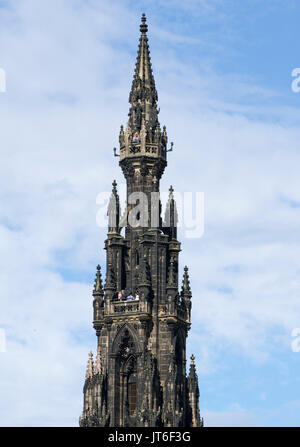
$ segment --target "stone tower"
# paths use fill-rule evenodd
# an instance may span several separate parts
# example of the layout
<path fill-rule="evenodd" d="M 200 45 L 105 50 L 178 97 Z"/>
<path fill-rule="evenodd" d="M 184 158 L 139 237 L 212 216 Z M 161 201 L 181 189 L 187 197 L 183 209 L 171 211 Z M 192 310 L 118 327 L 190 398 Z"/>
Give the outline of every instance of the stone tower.
<path fill-rule="evenodd" d="M 198 380 L 192 355 L 189 376 L 186 375 L 186 338 L 191 325 L 191 291 L 187 266 L 184 270 L 181 290 L 178 289 L 178 263 L 180 244 L 177 239 L 177 212 L 171 186 L 164 221 L 161 216 L 161 206 L 159 198 L 160 180 L 167 163 L 167 135 L 166 128 L 161 129 L 158 119 L 157 94 L 151 65 L 148 43 L 146 18 L 143 14 L 136 67 L 129 99 L 130 104 L 129 117 L 126 129 L 121 126 L 119 138 L 120 146 L 120 164 L 127 183 L 127 208 L 121 217 L 116 181 L 114 181 L 109 207 L 109 226 L 105 247 L 107 255 L 105 284 L 103 288 L 100 267 L 98 265 L 93 293 L 94 325 L 98 342 L 96 358 L 90 352 L 84 387 L 84 405 L 80 426 L 141 427 L 197 427 L 203 424 L 199 410 L 199 395 Z"/>

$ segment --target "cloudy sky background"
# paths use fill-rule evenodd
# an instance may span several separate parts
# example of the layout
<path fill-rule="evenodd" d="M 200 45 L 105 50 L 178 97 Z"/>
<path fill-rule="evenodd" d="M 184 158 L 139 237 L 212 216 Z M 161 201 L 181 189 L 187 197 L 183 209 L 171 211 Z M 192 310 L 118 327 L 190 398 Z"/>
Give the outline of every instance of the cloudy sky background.
<path fill-rule="evenodd" d="M 203 191 L 205 195 L 205 233 L 201 239 L 188 239 L 182 229 L 178 237 L 182 240 L 181 267 L 189 264 L 193 294 L 193 323 L 188 342 L 188 353 L 195 353 L 201 394 L 200 405 L 206 425 L 300 425 L 300 354 L 291 350 L 291 330 L 300 326 L 300 181 L 299 177 L 300 155 L 300 95 L 291 90 L 291 71 L 300 65 L 298 43 L 300 4 L 295 0 L 149 0 L 145 1 L 67 0 L 13 0 L 0 2 L 0 67 L 6 70 L 7 92 L 0 94 L 0 198 L 1 302 L 0 327 L 6 332 L 6 352 L 0 353 L 0 424 L 14 426 L 77 426 L 82 407 L 82 390 L 88 351 L 97 347 L 92 322 L 92 289 L 96 264 L 104 266 L 105 254 L 103 248 L 106 230 L 96 225 L 98 192 L 110 190 L 112 181 L 125 182 L 111 149 L 118 144 L 119 125 L 126 123 L 129 93 L 136 56 L 141 12 L 147 13 L 151 54 L 161 110 L 160 121 L 165 124 L 174 147 L 162 183 L 162 190 L 167 190 L 171 183 L 177 191 Z"/>

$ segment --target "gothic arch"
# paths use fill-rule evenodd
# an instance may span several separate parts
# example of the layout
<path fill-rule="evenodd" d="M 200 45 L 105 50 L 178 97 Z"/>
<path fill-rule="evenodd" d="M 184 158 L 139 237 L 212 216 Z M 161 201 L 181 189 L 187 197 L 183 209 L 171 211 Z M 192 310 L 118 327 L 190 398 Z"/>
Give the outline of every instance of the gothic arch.
<path fill-rule="evenodd" d="M 136 419 L 138 378 L 137 367 L 137 363 L 140 352 L 140 344 L 136 330 L 130 323 L 124 323 L 118 330 L 112 345 L 112 352 L 114 355 L 114 366 L 111 372 L 114 378 L 115 387 L 114 388 L 114 415 L 117 425 L 123 426 L 132 425 L 134 417 Z"/>
<path fill-rule="evenodd" d="M 120 351 L 120 347 L 122 343 L 122 339 L 125 337 L 130 336 L 128 337 L 132 339 L 133 344 L 131 353 L 133 353 L 137 354 L 141 352 L 141 348 L 137 333 L 134 327 L 129 323 L 124 323 L 118 330 L 113 342 L 112 347 L 112 352 L 117 355 Z"/>

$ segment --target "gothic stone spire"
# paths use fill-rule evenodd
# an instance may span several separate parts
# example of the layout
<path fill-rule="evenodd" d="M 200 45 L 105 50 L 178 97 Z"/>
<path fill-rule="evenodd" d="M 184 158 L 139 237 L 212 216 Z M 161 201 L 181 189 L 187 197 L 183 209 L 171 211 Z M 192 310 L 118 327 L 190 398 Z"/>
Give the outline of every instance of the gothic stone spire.
<path fill-rule="evenodd" d="M 120 209 L 120 205 L 119 196 L 117 190 L 117 184 L 115 179 L 112 184 L 113 188 L 112 187 L 112 192 L 109 203 L 107 212 L 108 218 L 109 233 L 118 233 L 119 231 Z"/>
<path fill-rule="evenodd" d="M 101 355 L 100 346 L 98 346 L 97 351 L 96 361 L 95 366 L 95 373 L 98 374 L 102 374 L 102 366 Z"/>
<path fill-rule="evenodd" d="M 150 157 L 158 163 L 155 170 L 159 172 L 153 173 L 156 178 L 161 176 L 166 163 L 167 132 L 165 127 L 161 130 L 158 118 L 159 111 L 157 105 L 158 98 L 152 68 L 147 33 L 148 28 L 145 15 L 143 14 L 140 29 L 141 32 L 139 42 L 138 52 L 129 100 L 130 106 L 128 123 L 125 132 L 122 125 L 119 136 L 120 148 L 120 164 L 124 172 L 125 176 L 132 176 L 132 173 L 141 167 L 131 159 L 139 157 Z M 143 169 L 139 171 L 143 176 Z M 151 169 L 153 166 L 146 167 Z M 129 162 L 130 158 L 133 163 Z"/>
<path fill-rule="evenodd" d="M 200 417 L 199 402 L 199 396 L 200 396 L 198 384 L 198 377 L 196 372 L 195 359 L 194 355 L 192 353 L 188 379 L 188 383 L 189 399 L 190 409 L 193 426 L 199 426 L 197 427 L 203 426 L 203 418 Z"/>
<path fill-rule="evenodd" d="M 90 351 L 89 356 L 88 362 L 87 364 L 86 379 L 91 378 L 93 377 L 94 371 L 93 357 L 93 353 L 91 352 Z"/>
<path fill-rule="evenodd" d="M 132 86 L 129 99 L 131 106 L 129 113 L 129 120 L 130 126 L 133 131 L 141 131 L 143 121 L 149 123 L 151 127 L 156 127 L 158 123 L 157 101 L 158 99 L 154 78 L 152 70 L 150 54 L 147 35 L 148 27 L 146 23 L 146 18 L 144 13 L 142 16 L 142 23 L 140 27 L 141 34 L 139 44 L 138 53 L 135 70 Z"/>
<path fill-rule="evenodd" d="M 191 298 L 192 295 L 190 285 L 188 270 L 188 268 L 186 265 L 184 268 L 184 274 L 182 284 L 182 295 L 188 298 Z"/>
<path fill-rule="evenodd" d="M 184 273 L 182 293 L 178 295 L 178 270 L 180 247 L 176 234 L 177 216 L 172 186 L 169 195 L 167 218 L 169 222 L 165 227 L 162 222 L 159 195 L 161 177 L 167 164 L 167 136 L 165 127 L 161 129 L 158 121 L 157 94 L 151 64 L 148 44 L 146 19 L 143 14 L 138 54 L 131 93 L 129 120 L 126 129 L 122 127 L 120 134 L 120 165 L 126 179 L 126 214 L 119 220 L 118 194 L 116 182 L 113 183 L 111 199 L 112 215 L 116 217 L 116 221 L 111 221 L 105 245 L 106 255 L 106 279 L 104 289 L 104 297 L 95 295 L 93 325 L 96 331 L 98 349 L 94 364 L 90 354 L 84 388 L 84 411 L 80 422 L 81 426 L 135 427 L 188 427 L 200 425 L 199 406 L 199 393 L 193 361 L 190 376 L 186 377 L 186 338 L 191 325 L 191 293 L 187 267 Z M 102 293 L 100 269 L 97 269 L 94 294 Z M 147 224 L 142 213 L 145 208 L 149 211 Z M 135 211 L 136 220 L 133 225 L 131 218 Z M 152 218 L 155 213 L 157 218 L 154 225 Z M 155 196 L 154 205 L 151 196 Z"/>
<path fill-rule="evenodd" d="M 191 360 L 190 366 L 189 377 L 192 379 L 196 378 L 197 376 L 195 364 L 195 357 L 192 353 L 190 360 Z"/>
<path fill-rule="evenodd" d="M 174 197 L 174 190 L 172 186 L 170 186 L 169 191 L 169 196 L 165 211 L 165 217 L 164 224 L 165 228 L 167 228 L 166 232 L 169 234 L 170 238 L 176 240 L 177 238 L 177 230 L 178 216 L 176 204 Z"/>
<path fill-rule="evenodd" d="M 97 268 L 96 276 L 95 281 L 93 293 L 93 296 L 103 296 L 104 294 L 102 282 L 101 269 L 100 265 L 98 265 Z"/>

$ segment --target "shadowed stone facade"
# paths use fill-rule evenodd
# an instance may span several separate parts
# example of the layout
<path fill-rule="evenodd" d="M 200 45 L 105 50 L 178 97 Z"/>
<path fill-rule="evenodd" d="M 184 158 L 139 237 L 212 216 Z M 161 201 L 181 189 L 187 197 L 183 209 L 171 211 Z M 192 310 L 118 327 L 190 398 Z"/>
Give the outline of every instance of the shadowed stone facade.
<path fill-rule="evenodd" d="M 130 105 L 129 118 L 126 130 L 121 126 L 119 138 L 120 146 L 120 164 L 127 183 L 127 209 L 121 217 L 116 181 L 114 182 L 109 208 L 109 225 L 105 248 L 107 252 L 106 279 L 104 288 L 99 265 L 97 269 L 93 295 L 94 319 L 93 324 L 96 331 L 98 345 L 96 359 L 90 352 L 84 387 L 84 406 L 80 426 L 141 427 L 181 427 L 202 426 L 199 409 L 199 390 L 193 355 L 191 361 L 189 376 L 186 375 L 186 338 L 191 325 L 191 293 L 188 270 L 185 266 L 181 290 L 178 289 L 178 259 L 181 246 L 177 239 L 177 212 L 171 186 L 164 221 L 161 216 L 161 205 L 159 199 L 159 183 L 167 163 L 167 135 L 166 128 L 161 129 L 158 119 L 157 94 L 151 64 L 148 44 L 146 19 L 143 14 L 140 29 L 141 33 L 134 77 L 129 99 Z M 148 199 L 140 203 L 136 213 L 137 225 L 130 225 L 129 216 L 135 205 L 132 200 L 132 193 L 143 192 Z M 133 301 L 118 299 L 120 290 L 139 294 Z M 153 196 L 158 198 L 153 206 Z M 124 237 L 120 232 L 124 228 Z"/>

